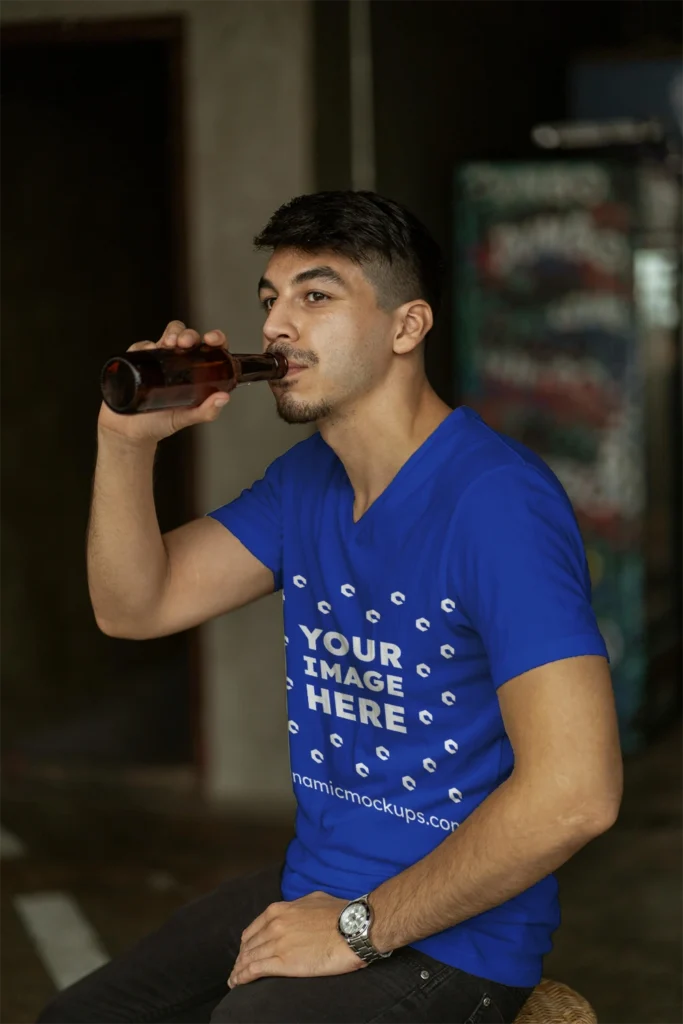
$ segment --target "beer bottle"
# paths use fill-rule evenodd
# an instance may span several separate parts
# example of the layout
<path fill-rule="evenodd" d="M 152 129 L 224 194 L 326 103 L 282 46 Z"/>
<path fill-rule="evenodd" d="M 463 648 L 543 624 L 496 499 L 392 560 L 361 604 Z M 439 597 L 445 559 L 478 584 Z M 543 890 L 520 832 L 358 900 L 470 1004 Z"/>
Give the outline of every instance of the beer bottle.
<path fill-rule="evenodd" d="M 279 354 L 233 354 L 222 348 L 202 344 L 189 350 L 164 350 L 160 348 L 132 351 L 111 358 L 105 363 L 101 372 L 101 390 L 104 401 L 111 410 L 120 414 L 131 414 L 161 410 L 170 408 L 198 406 L 213 393 L 219 391 L 230 392 L 238 385 L 261 381 L 281 379 L 288 371 L 287 359 Z"/>

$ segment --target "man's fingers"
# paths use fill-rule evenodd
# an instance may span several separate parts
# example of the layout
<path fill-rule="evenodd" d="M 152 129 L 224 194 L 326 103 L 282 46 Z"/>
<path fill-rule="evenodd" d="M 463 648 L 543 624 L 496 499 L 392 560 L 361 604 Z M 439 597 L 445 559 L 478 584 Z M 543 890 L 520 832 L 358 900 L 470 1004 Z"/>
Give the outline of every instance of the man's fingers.
<path fill-rule="evenodd" d="M 247 964 L 257 960 L 267 959 L 276 956 L 277 952 L 277 944 L 271 940 L 258 941 L 257 938 L 250 947 L 246 947 L 242 946 L 233 967 L 233 973 L 244 968 Z"/>
<path fill-rule="evenodd" d="M 260 914 L 242 934 L 241 938 L 242 946 L 247 943 L 265 927 L 267 923 L 264 914 Z"/>
<path fill-rule="evenodd" d="M 255 932 L 250 936 L 243 936 L 240 948 L 238 959 L 244 956 L 248 956 L 253 957 L 254 951 L 259 949 L 268 943 L 280 937 L 282 930 L 277 928 L 277 922 L 264 923 L 262 928 Z"/>
<path fill-rule="evenodd" d="M 265 911 L 254 920 L 241 935 L 242 943 L 249 940 L 282 912 L 282 909 L 288 905 L 286 902 L 277 902 L 268 906 Z"/>
<path fill-rule="evenodd" d="M 184 348 L 190 348 L 199 343 L 200 337 L 197 331 L 190 329 L 185 329 L 177 333 L 166 333 L 158 347 L 169 348 L 177 347 Z"/>
<path fill-rule="evenodd" d="M 210 345 L 227 347 L 227 338 L 224 332 L 219 330 L 212 330 L 204 335 L 203 340 Z"/>
<path fill-rule="evenodd" d="M 157 347 L 156 343 L 149 341 L 143 341 L 132 344 L 126 351 L 136 351 L 153 348 Z"/>
<path fill-rule="evenodd" d="M 163 344 L 168 336 L 177 336 L 185 330 L 186 326 L 182 321 L 174 320 L 168 323 L 159 341 L 159 344 Z"/>
<path fill-rule="evenodd" d="M 187 427 L 216 420 L 225 405 L 229 400 L 229 396 L 224 392 L 219 392 L 211 395 L 202 403 L 198 406 L 190 408 L 177 408 L 173 410 L 173 427 L 176 432 Z"/>
<path fill-rule="evenodd" d="M 214 330 L 206 333 L 202 338 L 196 330 L 187 328 L 182 321 L 171 321 L 167 326 L 158 342 L 146 340 L 135 343 L 129 347 L 127 351 L 136 351 L 154 348 L 172 349 L 176 348 L 189 350 L 203 342 L 215 347 L 227 347 L 227 339 L 225 333 L 219 330 Z"/>
<path fill-rule="evenodd" d="M 237 985 L 247 984 L 261 977 L 271 976 L 287 976 L 282 959 L 276 956 L 272 956 L 264 959 L 255 960 L 242 966 L 239 970 L 234 969 L 228 980 L 228 985 L 231 989 Z"/>

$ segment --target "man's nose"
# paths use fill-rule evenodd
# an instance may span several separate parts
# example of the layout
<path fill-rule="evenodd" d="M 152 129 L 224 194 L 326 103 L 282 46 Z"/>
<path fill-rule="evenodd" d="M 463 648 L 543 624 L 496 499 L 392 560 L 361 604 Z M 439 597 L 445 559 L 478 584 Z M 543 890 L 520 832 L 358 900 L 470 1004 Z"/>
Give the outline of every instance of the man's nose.
<path fill-rule="evenodd" d="M 295 325 L 287 314 L 286 309 L 282 306 L 278 309 L 276 304 L 270 312 L 263 326 L 263 333 L 265 341 L 270 344 L 281 339 L 289 341 L 293 343 L 297 341 L 299 337 L 299 333 Z"/>

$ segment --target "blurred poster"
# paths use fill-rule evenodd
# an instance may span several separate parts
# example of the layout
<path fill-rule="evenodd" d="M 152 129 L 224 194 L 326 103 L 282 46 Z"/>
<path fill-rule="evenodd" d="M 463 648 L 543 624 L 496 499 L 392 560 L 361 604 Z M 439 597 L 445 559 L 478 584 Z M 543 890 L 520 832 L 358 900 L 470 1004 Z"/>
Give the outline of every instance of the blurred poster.
<path fill-rule="evenodd" d="M 492 427 L 527 444 L 547 461 L 563 484 L 571 500 L 583 535 L 593 584 L 593 604 L 609 650 L 624 748 L 637 747 L 647 674 L 644 530 L 646 471 L 644 385 L 634 271 L 639 232 L 641 180 L 635 166 L 573 161 L 560 162 L 467 164 L 457 171 L 456 237 L 456 339 L 460 400 L 476 409 Z"/>

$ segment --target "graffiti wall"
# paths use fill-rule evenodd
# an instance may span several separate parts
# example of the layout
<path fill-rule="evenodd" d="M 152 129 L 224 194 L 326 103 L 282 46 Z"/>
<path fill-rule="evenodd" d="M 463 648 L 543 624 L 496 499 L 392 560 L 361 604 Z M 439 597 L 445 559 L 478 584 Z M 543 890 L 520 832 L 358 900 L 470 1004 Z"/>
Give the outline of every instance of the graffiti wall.
<path fill-rule="evenodd" d="M 645 569 L 642 545 L 645 492 L 643 381 L 634 292 L 634 242 L 637 217 L 637 180 L 632 166 L 569 162 L 525 164 L 467 164 L 456 173 L 456 343 L 460 400 L 476 409 L 491 426 L 526 443 L 546 460 L 563 484 L 571 500 L 583 535 L 592 578 L 594 607 L 609 650 L 624 747 L 634 747 L 639 739 L 634 726 L 646 683 Z"/>

